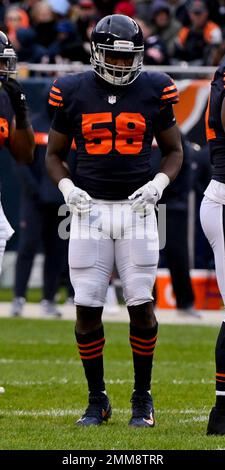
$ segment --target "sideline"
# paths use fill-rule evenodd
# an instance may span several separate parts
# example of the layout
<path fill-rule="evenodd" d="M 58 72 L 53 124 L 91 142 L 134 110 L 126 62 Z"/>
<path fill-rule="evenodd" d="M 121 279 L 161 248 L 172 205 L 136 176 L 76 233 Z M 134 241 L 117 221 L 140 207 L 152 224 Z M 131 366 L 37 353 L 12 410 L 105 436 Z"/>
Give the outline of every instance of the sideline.
<path fill-rule="evenodd" d="M 224 318 L 224 314 L 223 309 L 219 310 L 209 310 L 201 311 L 201 319 L 189 316 L 182 316 L 177 313 L 176 310 L 156 309 L 156 315 L 160 324 L 180 324 L 217 326 L 220 325 Z M 52 318 L 41 313 L 41 307 L 39 303 L 27 303 L 24 308 L 23 318 L 36 319 L 46 319 L 51 320 Z M 128 323 L 128 315 L 126 307 L 121 306 L 118 312 L 112 313 L 104 310 L 103 316 L 104 322 L 123 322 Z M 75 320 L 75 307 L 70 305 L 59 305 L 59 309 L 63 315 L 58 321 L 67 320 Z M 11 302 L 0 302 L 0 318 L 6 318 L 10 317 Z"/>

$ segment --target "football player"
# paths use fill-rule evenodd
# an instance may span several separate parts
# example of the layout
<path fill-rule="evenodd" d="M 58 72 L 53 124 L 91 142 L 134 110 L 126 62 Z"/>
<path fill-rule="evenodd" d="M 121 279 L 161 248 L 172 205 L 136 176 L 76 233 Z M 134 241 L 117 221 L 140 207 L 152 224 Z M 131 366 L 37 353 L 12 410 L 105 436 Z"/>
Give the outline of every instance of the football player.
<path fill-rule="evenodd" d="M 52 87 L 49 102 L 57 108 L 49 136 L 46 164 L 50 175 L 64 195 L 65 201 L 73 210 L 69 250 L 69 261 L 71 281 L 74 287 L 77 312 L 75 334 L 89 389 L 89 402 L 86 411 L 76 423 L 81 426 L 99 425 L 111 416 L 111 407 L 105 388 L 103 373 L 103 349 L 105 341 L 102 320 L 102 312 L 107 288 L 115 260 L 120 277 L 130 318 L 130 342 L 133 354 L 134 374 L 134 390 L 132 394 L 132 414 L 129 425 L 141 427 L 153 427 L 155 422 L 151 390 L 151 372 L 158 327 L 152 304 L 152 290 L 155 280 L 158 258 L 158 234 L 154 208 L 168 183 L 175 178 L 182 164 L 182 150 L 179 130 L 176 125 L 172 105 L 179 100 L 176 86 L 168 74 L 141 72 L 144 48 L 142 30 L 131 17 L 116 14 L 107 16 L 98 22 L 91 35 L 91 63 L 94 70 L 76 75 L 70 75 L 57 79 Z M 74 137 L 77 145 L 77 160 L 76 173 L 73 179 L 62 164 Z M 163 157 L 160 172 L 153 178 L 151 166 L 151 146 L 154 134 L 162 151 Z"/>
<path fill-rule="evenodd" d="M 201 224 L 204 232 L 209 241 L 214 253 L 216 273 L 218 284 L 224 305 L 225 305 L 225 59 L 223 59 L 220 66 L 216 72 L 211 84 L 211 92 L 206 113 L 206 130 L 212 167 L 212 178 L 205 192 L 200 211 Z M 207 430 L 207 434 L 214 434 L 225 435 L 225 319 L 224 317 L 217 340 L 215 349 L 216 371 L 216 402 L 210 413 Z"/>
<path fill-rule="evenodd" d="M 15 80 L 17 59 L 16 54 L 6 34 L 0 31 L 0 148 L 4 146 L 8 147 L 10 152 L 16 161 L 23 163 L 31 163 L 33 158 L 34 142 L 34 138 L 32 128 L 29 121 L 25 95 L 19 83 Z M 3 256 L 7 240 L 12 236 L 13 230 L 6 218 L 0 201 L 0 273 L 1 271 Z"/>

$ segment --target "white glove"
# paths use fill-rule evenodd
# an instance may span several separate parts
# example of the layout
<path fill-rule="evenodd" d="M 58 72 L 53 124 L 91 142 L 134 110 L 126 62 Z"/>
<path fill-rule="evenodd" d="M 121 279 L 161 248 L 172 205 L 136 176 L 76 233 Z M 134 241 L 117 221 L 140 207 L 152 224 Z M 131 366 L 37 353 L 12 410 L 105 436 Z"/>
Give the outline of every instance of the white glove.
<path fill-rule="evenodd" d="M 89 213 L 91 210 L 92 203 L 91 202 L 92 199 L 87 192 L 74 185 L 72 181 L 68 178 L 65 178 L 61 179 L 58 185 L 59 190 L 61 191 L 64 197 L 65 203 L 69 206 L 71 211 L 73 211 L 77 212 L 80 216 L 82 214 Z"/>
<path fill-rule="evenodd" d="M 158 173 L 154 178 L 154 179 L 150 181 L 143 186 L 136 190 L 133 194 L 127 198 L 131 200 L 135 200 L 131 206 L 132 211 L 141 213 L 142 214 L 149 214 L 153 211 L 156 204 L 161 197 L 164 189 L 168 185 L 170 181 L 168 176 L 164 173 Z"/>

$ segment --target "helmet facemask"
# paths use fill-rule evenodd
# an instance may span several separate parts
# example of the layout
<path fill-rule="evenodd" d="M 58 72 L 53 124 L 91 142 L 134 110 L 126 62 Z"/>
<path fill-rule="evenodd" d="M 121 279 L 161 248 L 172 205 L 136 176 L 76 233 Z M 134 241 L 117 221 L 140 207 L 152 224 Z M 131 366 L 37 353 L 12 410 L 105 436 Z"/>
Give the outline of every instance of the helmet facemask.
<path fill-rule="evenodd" d="M 112 85 L 121 86 L 131 84 L 138 76 L 140 74 L 143 63 L 144 46 L 143 45 L 135 47 L 132 41 L 120 40 L 115 40 L 113 45 L 109 45 L 97 43 L 96 45 L 92 40 L 91 47 L 92 54 L 91 59 L 91 63 L 94 67 L 95 72 L 103 79 Z M 108 62 L 109 58 L 116 59 L 123 59 L 129 63 L 130 60 L 132 64 L 126 65 L 114 65 Z"/>
<path fill-rule="evenodd" d="M 17 57 L 15 52 L 13 48 L 11 47 L 5 47 L 0 53 L 0 81 L 7 81 L 9 77 L 15 78 L 17 74 Z"/>

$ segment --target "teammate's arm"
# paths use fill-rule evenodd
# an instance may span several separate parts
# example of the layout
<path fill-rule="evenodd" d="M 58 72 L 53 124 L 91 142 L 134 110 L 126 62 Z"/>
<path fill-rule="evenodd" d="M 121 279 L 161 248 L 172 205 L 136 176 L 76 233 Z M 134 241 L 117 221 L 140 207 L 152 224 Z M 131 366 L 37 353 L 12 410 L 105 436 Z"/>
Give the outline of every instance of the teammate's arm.
<path fill-rule="evenodd" d="M 2 84 L 9 97 L 11 102 L 12 108 L 14 112 L 14 117 L 11 124 L 10 129 L 8 143 L 9 148 L 11 153 L 17 162 L 27 164 L 31 163 L 33 159 L 33 154 L 35 146 L 34 135 L 32 127 L 29 120 L 27 103 L 26 102 L 26 97 L 24 91 L 19 82 L 14 79 L 10 78 Z"/>
<path fill-rule="evenodd" d="M 221 119 L 224 132 L 225 132 L 225 96 L 223 99 L 221 111 Z"/>
<path fill-rule="evenodd" d="M 11 153 L 15 160 L 19 163 L 28 164 L 32 163 L 33 159 L 33 154 L 35 146 L 33 130 L 31 125 L 23 129 L 17 129 L 16 126 L 15 120 L 13 119 L 10 129 L 9 136 L 9 141 L 8 145 Z"/>

